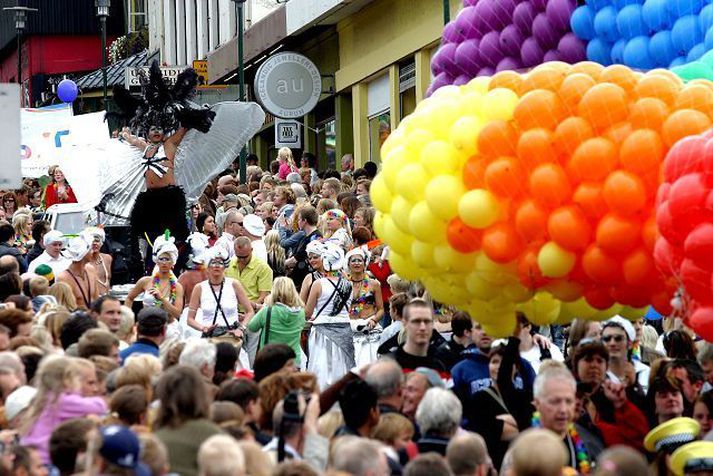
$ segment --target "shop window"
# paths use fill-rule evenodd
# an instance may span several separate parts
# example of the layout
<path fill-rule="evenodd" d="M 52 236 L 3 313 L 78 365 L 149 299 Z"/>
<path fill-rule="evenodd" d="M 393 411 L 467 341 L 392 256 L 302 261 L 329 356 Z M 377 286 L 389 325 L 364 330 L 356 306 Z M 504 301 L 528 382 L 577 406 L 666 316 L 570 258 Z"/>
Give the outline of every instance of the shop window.
<path fill-rule="evenodd" d="M 336 153 L 336 119 L 332 119 L 322 125 L 321 130 L 323 126 L 323 134 L 320 134 L 320 141 L 325 141 L 320 146 L 319 151 L 323 150 L 326 155 L 327 166 L 329 169 L 340 170 L 337 168 Z"/>
<path fill-rule="evenodd" d="M 399 66 L 399 95 L 400 93 L 399 107 L 400 119 L 402 119 L 415 111 L 416 103 L 416 88 L 415 90 L 416 77 L 415 62 L 412 60 Z"/>
<path fill-rule="evenodd" d="M 391 114 L 388 110 L 375 115 L 369 118 L 369 128 L 370 160 L 379 164 L 381 161 L 381 147 L 385 141 L 389 136 L 391 132 Z"/>

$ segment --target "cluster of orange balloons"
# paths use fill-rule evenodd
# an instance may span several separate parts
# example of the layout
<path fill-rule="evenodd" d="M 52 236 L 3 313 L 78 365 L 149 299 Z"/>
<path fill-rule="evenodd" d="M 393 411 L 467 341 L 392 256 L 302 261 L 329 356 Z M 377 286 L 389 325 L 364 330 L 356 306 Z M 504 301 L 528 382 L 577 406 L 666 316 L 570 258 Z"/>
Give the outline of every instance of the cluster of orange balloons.
<path fill-rule="evenodd" d="M 516 263 L 519 280 L 528 289 L 546 289 L 562 301 L 573 301 L 583 297 L 592 308 L 607 309 L 616 303 L 636 307 L 653 304 L 658 311 L 666 313 L 675 284 L 665 280 L 656 270 L 653 254 L 656 238 L 655 201 L 664 157 L 677 140 L 706 131 L 713 123 L 713 83 L 704 80 L 686 83 L 668 70 L 656 70 L 643 74 L 619 65 L 606 67 L 593 63 L 568 64 L 547 62 L 524 75 L 505 71 L 492 77 L 488 88 L 508 88 L 520 97 L 511 120 L 493 120 L 482 128 L 477 138 L 477 151 L 464 165 L 463 180 L 467 191 L 459 204 L 459 215 L 450 221 L 447 232 L 449 243 L 462 254 L 482 250 L 494 263 Z"/>

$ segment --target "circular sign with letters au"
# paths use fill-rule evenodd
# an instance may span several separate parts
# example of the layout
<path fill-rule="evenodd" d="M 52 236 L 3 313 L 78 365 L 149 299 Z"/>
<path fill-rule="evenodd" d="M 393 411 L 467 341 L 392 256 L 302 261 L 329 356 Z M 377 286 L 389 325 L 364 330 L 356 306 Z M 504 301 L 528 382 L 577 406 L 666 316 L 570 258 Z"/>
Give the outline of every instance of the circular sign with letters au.
<path fill-rule="evenodd" d="M 261 65 L 256 74 L 254 88 L 257 98 L 267 111 L 280 118 L 297 118 L 306 115 L 316 106 L 321 94 L 321 76 L 319 71 L 312 61 L 303 55 L 292 52 L 281 52 L 270 57 Z"/>

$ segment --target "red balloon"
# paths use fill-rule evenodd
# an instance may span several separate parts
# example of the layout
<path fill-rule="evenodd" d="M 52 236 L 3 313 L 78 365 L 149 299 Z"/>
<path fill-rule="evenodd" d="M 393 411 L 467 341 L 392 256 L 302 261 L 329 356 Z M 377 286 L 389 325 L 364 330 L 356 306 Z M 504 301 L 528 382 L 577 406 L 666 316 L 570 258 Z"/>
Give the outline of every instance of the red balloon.
<path fill-rule="evenodd" d="M 707 341 L 713 342 L 713 307 L 698 307 L 690 316 L 688 320 L 690 325 L 697 334 Z"/>
<path fill-rule="evenodd" d="M 691 259 L 684 259 L 681 265 L 680 272 L 680 277 L 684 285 L 686 292 L 694 299 L 702 304 L 709 305 L 713 305 L 713 293 L 711 293 L 711 272 L 698 266 Z"/>
<path fill-rule="evenodd" d="M 684 254 L 687 259 L 691 259 L 699 266 L 713 272 L 713 223 L 708 222 L 700 224 L 692 231 L 688 235 L 684 243 Z"/>
<path fill-rule="evenodd" d="M 683 176 L 674 182 L 671 188 L 668 200 L 668 207 L 672 217 L 673 224 L 681 233 L 686 234 L 707 217 L 704 209 L 708 195 L 708 191 L 701 173 L 691 173 Z"/>
<path fill-rule="evenodd" d="M 704 149 L 706 145 L 706 140 L 700 136 L 693 136 L 682 139 L 673 146 L 664 160 L 664 180 L 671 183 L 683 176 L 689 173 L 702 170 L 702 159 L 704 155 Z"/>
<path fill-rule="evenodd" d="M 600 310 L 604 310 L 609 308 L 616 302 L 607 288 L 593 288 L 585 291 L 584 295 L 585 299 L 588 304 L 596 309 Z"/>
<path fill-rule="evenodd" d="M 458 251 L 466 254 L 477 250 L 481 247 L 482 234 L 482 230 L 472 228 L 467 225 L 458 217 L 456 217 L 449 222 L 447 230 L 447 240 L 452 247 Z"/>
<path fill-rule="evenodd" d="M 666 200 L 657 207 L 656 216 L 657 225 L 661 235 L 671 242 L 683 242 L 686 236 L 685 232 L 675 226 L 673 216 L 671 213 L 668 200 Z"/>
<path fill-rule="evenodd" d="M 654 259 L 659 270 L 667 276 L 678 274 L 683 260 L 682 250 L 680 248 L 672 246 L 670 242 L 663 237 L 660 237 L 656 242 L 654 250 Z"/>

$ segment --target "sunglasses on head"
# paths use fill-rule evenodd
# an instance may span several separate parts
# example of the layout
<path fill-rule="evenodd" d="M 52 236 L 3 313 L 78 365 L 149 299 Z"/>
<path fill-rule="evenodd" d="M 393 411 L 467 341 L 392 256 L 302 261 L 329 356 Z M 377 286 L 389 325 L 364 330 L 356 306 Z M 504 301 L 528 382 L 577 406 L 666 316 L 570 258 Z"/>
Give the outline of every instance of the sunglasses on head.
<path fill-rule="evenodd" d="M 602 337 L 602 341 L 606 343 L 610 342 L 613 339 L 615 343 L 620 343 L 624 341 L 625 337 L 621 335 L 607 335 L 609 336 L 604 336 Z"/>

